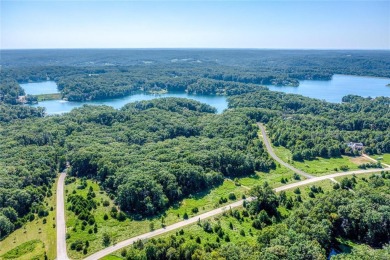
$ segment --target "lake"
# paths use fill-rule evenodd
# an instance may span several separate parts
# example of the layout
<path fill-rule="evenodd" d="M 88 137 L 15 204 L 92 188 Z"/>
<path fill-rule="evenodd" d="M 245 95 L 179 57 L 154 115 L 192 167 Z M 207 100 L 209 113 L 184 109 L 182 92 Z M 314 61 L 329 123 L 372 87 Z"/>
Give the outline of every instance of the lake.
<path fill-rule="evenodd" d="M 390 87 L 385 86 L 390 83 L 390 79 L 386 78 L 366 77 L 343 75 L 334 75 L 331 81 L 305 80 L 300 82 L 299 87 L 275 86 L 266 86 L 271 90 L 303 95 L 314 98 L 323 99 L 330 102 L 341 102 L 342 97 L 349 94 L 353 94 L 365 97 L 390 96 Z M 227 101 L 225 96 L 192 95 L 184 93 L 151 94 L 144 93 L 140 94 L 136 94 L 121 98 L 103 100 L 99 101 L 71 102 L 62 101 L 58 100 L 44 101 L 35 106 L 45 107 L 47 114 L 58 114 L 68 112 L 72 109 L 82 106 L 83 104 L 98 105 L 107 105 L 118 109 L 130 102 L 155 99 L 153 98 L 169 97 L 190 98 L 210 105 L 216 108 L 219 114 L 227 107 Z M 48 82 L 21 84 L 27 94 L 46 94 L 58 92 L 55 82 L 47 81 Z"/>
<path fill-rule="evenodd" d="M 330 81 L 308 80 L 300 81 L 300 85 L 298 87 L 278 86 L 267 86 L 270 90 L 286 92 L 287 93 L 299 94 L 305 96 L 314 98 L 323 99 L 329 102 L 341 102 L 342 97 L 349 94 L 353 94 L 365 97 L 390 96 L 390 87 L 385 86 L 390 83 L 390 79 L 388 78 L 367 77 L 346 75 L 334 75 Z"/>
<path fill-rule="evenodd" d="M 196 95 L 192 95 L 185 93 L 178 93 L 156 94 L 142 93 L 140 94 L 136 94 L 121 98 L 100 100 L 98 101 L 94 101 L 76 102 L 57 100 L 43 101 L 31 106 L 37 107 L 39 106 L 47 108 L 46 109 L 47 114 L 59 114 L 63 113 L 68 112 L 74 108 L 80 107 L 85 104 L 94 105 L 106 105 L 111 106 L 117 109 L 121 108 L 126 104 L 132 102 L 145 100 L 149 100 L 157 98 L 170 97 L 184 98 L 188 98 L 196 100 L 200 102 L 208 104 L 216 108 L 219 114 L 220 113 L 227 108 L 227 101 L 225 96 Z"/>
<path fill-rule="evenodd" d="M 20 84 L 20 86 L 24 89 L 26 94 L 32 95 L 49 94 L 58 93 L 57 84 L 53 81 L 43 81 L 45 82 L 30 83 Z"/>

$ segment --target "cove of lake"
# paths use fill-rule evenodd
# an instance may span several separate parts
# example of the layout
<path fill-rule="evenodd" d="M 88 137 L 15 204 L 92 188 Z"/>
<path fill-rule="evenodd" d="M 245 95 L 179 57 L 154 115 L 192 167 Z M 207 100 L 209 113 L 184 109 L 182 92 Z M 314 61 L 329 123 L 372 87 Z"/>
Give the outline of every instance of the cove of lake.
<path fill-rule="evenodd" d="M 365 97 L 390 96 L 390 87 L 385 86 L 390 83 L 390 79 L 386 78 L 367 77 L 344 75 L 334 75 L 331 81 L 305 80 L 300 82 L 299 87 L 275 86 L 267 86 L 270 90 L 296 94 L 328 101 L 331 102 L 341 102 L 342 97 L 349 94 L 359 95 Z M 140 94 L 136 94 L 120 98 L 96 101 L 74 102 L 70 102 L 58 100 L 43 101 L 38 104 L 33 106 L 45 107 L 47 114 L 58 114 L 68 112 L 74 108 L 80 107 L 85 104 L 96 105 L 107 105 L 118 109 L 128 103 L 137 101 L 150 100 L 155 98 L 170 97 L 190 98 L 210 105 L 216 108 L 219 114 L 228 107 L 227 101 L 225 96 L 198 95 L 193 95 L 184 93 L 151 94 L 145 93 Z M 49 81 L 45 82 L 21 84 L 27 94 L 48 94 L 58 92 L 55 82 Z"/>

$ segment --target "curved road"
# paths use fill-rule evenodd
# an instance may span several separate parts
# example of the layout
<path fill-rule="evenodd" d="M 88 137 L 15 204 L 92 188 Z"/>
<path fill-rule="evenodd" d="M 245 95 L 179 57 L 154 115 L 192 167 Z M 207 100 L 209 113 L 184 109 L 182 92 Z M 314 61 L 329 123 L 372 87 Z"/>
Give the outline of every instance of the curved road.
<path fill-rule="evenodd" d="M 261 123 L 257 123 L 257 124 L 260 129 L 261 130 L 264 142 L 265 145 L 271 157 L 282 165 L 296 173 L 305 177 L 309 179 L 312 178 L 314 178 L 315 177 L 305 172 L 294 167 L 280 159 L 274 152 L 272 148 L 271 144 L 265 130 L 265 128 Z"/>
<path fill-rule="evenodd" d="M 131 238 L 118 243 L 114 245 L 97 252 L 84 259 L 87 260 L 94 260 L 99 259 L 112 253 L 124 247 L 131 246 L 135 241 L 151 238 L 183 227 L 192 224 L 196 223 L 200 220 L 203 220 L 223 213 L 231 208 L 234 208 L 242 206 L 244 200 L 240 200 L 233 203 L 188 219 L 160 229 Z M 275 192 L 278 192 L 320 181 L 348 175 L 370 173 L 378 172 L 381 170 L 375 169 L 369 170 L 360 170 L 347 172 L 343 172 L 326 175 L 325 176 L 315 177 L 298 182 L 282 186 L 274 189 Z M 250 201 L 254 199 L 253 197 L 245 199 L 246 201 Z M 390 170 L 390 166 L 389 168 L 381 169 L 382 170 Z"/>
<path fill-rule="evenodd" d="M 65 171 L 61 173 L 60 174 L 57 185 L 57 199 L 56 216 L 57 238 L 57 260 L 67 260 L 69 259 L 67 255 L 66 246 L 66 227 L 65 216 L 64 193 L 64 182 L 66 176 L 66 172 Z"/>
<path fill-rule="evenodd" d="M 96 260 L 108 255 L 120 249 L 132 245 L 135 241 L 151 238 L 186 226 L 211 217 L 217 215 L 221 214 L 230 209 L 242 206 L 244 200 L 240 200 L 233 203 L 213 210 L 180 222 L 171 225 L 164 228 L 159 229 L 122 241 L 114 245 L 97 252 L 84 259 L 87 260 Z M 266 134 L 264 126 L 258 123 L 259 128 L 261 129 L 265 145 L 271 157 L 287 168 L 307 178 L 302 181 L 282 186 L 274 189 L 275 192 L 278 192 L 298 187 L 325 180 L 336 182 L 334 178 L 344 176 L 356 174 L 373 173 L 383 170 L 390 170 L 390 167 L 382 169 L 359 170 L 346 172 L 335 173 L 317 177 L 312 176 L 284 162 L 274 153 L 269 140 Z M 66 172 L 60 173 L 57 189 L 57 260 L 68 260 L 66 249 L 66 228 L 65 219 L 64 196 L 64 180 L 66 176 Z M 255 198 L 251 197 L 246 199 L 246 201 L 250 201 Z"/>

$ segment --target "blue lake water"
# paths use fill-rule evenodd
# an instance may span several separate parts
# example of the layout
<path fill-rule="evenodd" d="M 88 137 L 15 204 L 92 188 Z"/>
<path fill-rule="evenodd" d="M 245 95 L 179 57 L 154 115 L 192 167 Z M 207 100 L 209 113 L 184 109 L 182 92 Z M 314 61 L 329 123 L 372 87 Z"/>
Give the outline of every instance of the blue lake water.
<path fill-rule="evenodd" d="M 329 102 L 341 102 L 342 97 L 349 94 L 353 94 L 365 97 L 390 96 L 390 87 L 385 86 L 390 83 L 390 78 L 365 77 L 346 75 L 334 75 L 331 81 L 308 80 L 300 81 L 300 85 L 297 87 L 289 87 L 285 86 L 281 87 L 277 86 L 267 86 L 270 90 L 286 92 L 287 93 L 299 94 L 305 96 L 319 99 L 323 99 Z"/>
<path fill-rule="evenodd" d="M 184 98 L 188 98 L 196 100 L 200 102 L 208 104 L 216 108 L 219 114 L 220 113 L 227 108 L 227 101 L 225 96 L 216 96 L 196 95 L 192 95 L 185 93 L 178 93 L 156 94 L 140 93 L 142 94 L 136 94 L 121 98 L 101 100 L 99 101 L 94 101 L 76 102 L 57 100 L 43 101 L 38 104 L 31 106 L 37 107 L 39 106 L 47 108 L 46 109 L 47 114 L 59 114 L 71 111 L 71 109 L 79 107 L 85 104 L 92 105 L 106 105 L 111 106 L 117 109 L 121 108 L 126 104 L 132 102 L 145 100 L 149 100 L 157 98 L 170 97 Z"/>
<path fill-rule="evenodd" d="M 297 94 L 314 98 L 322 99 L 331 102 L 341 102 L 342 97 L 349 94 L 353 94 L 365 97 L 390 96 L 390 87 L 385 86 L 390 83 L 390 78 L 363 77 L 346 75 L 334 75 L 331 81 L 327 81 L 307 80 L 301 81 L 299 87 L 290 87 L 266 86 L 271 90 Z M 118 109 L 130 102 L 149 100 L 156 98 L 171 97 L 190 98 L 210 105 L 216 108 L 220 114 L 227 106 L 227 101 L 225 96 L 192 95 L 184 93 L 151 94 L 144 93 L 140 94 L 136 94 L 121 98 L 103 100 L 99 101 L 69 102 L 59 100 L 55 100 L 39 102 L 38 106 L 45 107 L 47 114 L 58 114 L 68 112 L 72 109 L 79 107 L 85 104 L 96 105 L 107 105 Z M 47 81 L 48 82 L 21 84 L 27 94 L 45 94 L 58 92 L 55 82 Z"/>
<path fill-rule="evenodd" d="M 45 82 L 30 83 L 20 84 L 20 86 L 24 89 L 26 94 L 32 95 L 49 94 L 58 93 L 57 84 L 53 81 L 43 81 Z"/>

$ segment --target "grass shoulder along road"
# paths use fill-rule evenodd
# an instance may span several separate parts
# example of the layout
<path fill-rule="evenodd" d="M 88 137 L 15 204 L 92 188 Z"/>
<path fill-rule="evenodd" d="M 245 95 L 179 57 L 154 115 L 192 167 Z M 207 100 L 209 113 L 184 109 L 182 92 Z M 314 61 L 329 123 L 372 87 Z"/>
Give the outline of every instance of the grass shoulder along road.
<path fill-rule="evenodd" d="M 183 241 L 204 246 L 212 245 L 221 247 L 229 243 L 236 245 L 241 245 L 247 243 L 253 245 L 257 243 L 258 234 L 262 231 L 252 226 L 252 220 L 249 218 L 242 218 L 239 220 L 230 214 L 228 209 L 226 213 L 214 216 L 206 220 L 201 220 L 201 224 L 208 222 L 210 223 L 212 227 L 221 226 L 223 232 L 222 236 L 215 232 L 206 232 L 202 226 L 198 224 L 193 224 L 155 237 L 157 239 L 162 238 L 175 237 L 177 241 Z M 303 200 L 310 200 L 316 197 L 325 195 L 327 191 L 331 191 L 333 188 L 333 183 L 329 180 L 325 180 L 316 183 L 300 187 L 300 195 Z M 102 258 L 105 260 L 116 259 L 132 259 L 132 256 L 129 251 L 141 253 L 139 250 L 134 250 L 134 246 L 128 246 Z M 291 211 L 282 206 L 278 206 L 278 210 L 283 217 L 287 217 L 290 212 Z M 290 197 L 295 201 L 298 196 L 293 189 L 286 191 L 287 197 Z M 317 189 L 323 192 L 317 192 L 313 198 L 309 196 L 313 186 Z M 241 207 L 233 210 L 233 211 L 238 210 L 243 217 L 243 208 Z"/>
<path fill-rule="evenodd" d="M 55 225 L 56 201 L 56 183 L 52 185 L 51 196 L 45 198 L 44 203 L 46 209 L 48 213 L 48 215 L 44 217 L 40 217 L 36 214 L 34 214 L 34 220 L 28 222 L 22 227 L 16 230 L 6 238 L 0 242 L 0 259 L 17 259 L 23 260 L 38 259 L 44 259 L 45 253 L 49 259 L 56 259 L 56 229 Z M 20 253 L 27 250 L 30 253 Z"/>
<path fill-rule="evenodd" d="M 68 254 L 71 259 L 81 259 L 88 255 L 107 247 L 103 243 L 103 237 L 106 233 L 110 238 L 110 242 L 114 243 L 142 234 L 149 232 L 154 229 L 161 228 L 162 224 L 169 225 L 182 221 L 186 212 L 189 218 L 241 199 L 242 195 L 248 193 L 247 189 L 236 185 L 230 181 L 224 181 L 222 185 L 201 193 L 196 194 L 183 200 L 166 210 L 165 214 L 151 218 L 147 218 L 140 220 L 135 220 L 127 217 L 121 221 L 111 216 L 112 207 L 116 207 L 114 203 L 105 192 L 100 189 L 97 183 L 90 180 L 83 181 L 80 179 L 75 179 L 75 181 L 66 185 L 66 197 L 73 195 L 79 195 L 87 199 L 91 186 L 95 196 L 93 199 L 96 203 L 96 209 L 91 210 L 91 213 L 94 217 L 97 228 L 97 232 L 94 231 L 95 224 L 90 225 L 86 223 L 83 230 L 83 222 L 70 210 L 71 202 L 66 202 L 67 226 L 67 232 L 69 237 L 67 240 Z M 233 194 L 237 199 L 229 199 L 229 194 Z M 107 219 L 104 218 L 107 214 Z M 88 247 L 86 242 L 88 240 Z"/>
<path fill-rule="evenodd" d="M 388 164 L 390 164 L 390 153 L 386 153 L 382 154 L 378 155 L 379 154 L 371 155 L 370 157 L 376 160 L 378 160 L 383 163 Z"/>
<path fill-rule="evenodd" d="M 256 244 L 260 230 L 255 229 L 252 225 L 250 218 L 241 218 L 239 221 L 235 216 L 235 214 L 231 215 L 228 210 L 222 214 L 214 216 L 197 224 L 193 224 L 155 237 L 155 239 L 163 238 L 173 238 L 180 243 L 188 243 L 205 247 L 212 246 L 222 247 L 229 243 L 235 245 Z M 298 191 L 294 189 L 286 191 L 287 198 L 291 198 L 294 202 L 299 198 L 303 201 L 308 201 L 325 196 L 334 190 L 333 183 L 329 180 L 324 180 L 311 184 L 301 186 Z M 121 249 L 101 259 L 108 260 L 132 259 L 136 256 L 142 258 L 142 254 L 145 253 L 138 249 L 139 247 L 133 245 Z M 368 173 L 366 174 L 356 175 L 356 190 L 363 188 L 369 184 L 364 180 L 379 173 Z M 347 240 L 339 241 L 342 252 L 348 253 L 351 249 L 360 246 Z M 223 232 L 222 236 L 215 232 L 206 232 L 202 225 L 208 221 L 212 227 L 221 226 Z M 279 206 L 278 210 L 283 217 L 287 217 L 292 212 L 283 206 Z M 243 208 L 236 208 L 242 217 L 243 215 Z M 339 178 L 347 178 L 347 175 Z M 346 247 L 345 251 L 342 249 Z M 385 186 L 381 188 L 387 188 Z"/>
<path fill-rule="evenodd" d="M 317 176 L 323 175 L 329 173 L 333 173 L 342 171 L 342 168 L 346 167 L 348 171 L 354 170 L 358 170 L 359 165 L 372 162 L 368 159 L 360 156 L 343 156 L 336 158 L 324 158 L 318 157 L 314 160 L 294 161 L 292 159 L 292 155 L 291 151 L 284 147 L 279 146 L 277 147 L 273 147 L 274 151 L 281 159 L 297 168 L 314 175 Z"/>

